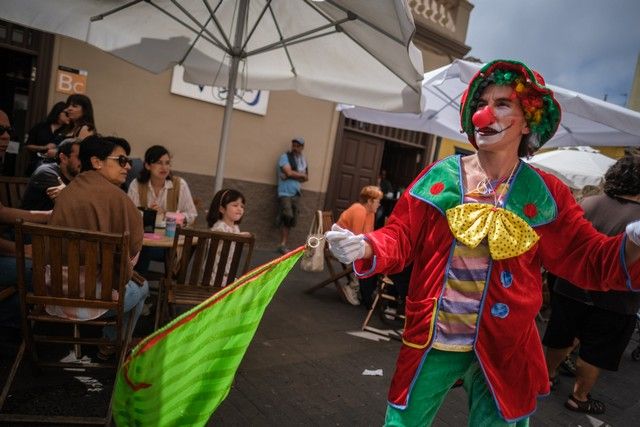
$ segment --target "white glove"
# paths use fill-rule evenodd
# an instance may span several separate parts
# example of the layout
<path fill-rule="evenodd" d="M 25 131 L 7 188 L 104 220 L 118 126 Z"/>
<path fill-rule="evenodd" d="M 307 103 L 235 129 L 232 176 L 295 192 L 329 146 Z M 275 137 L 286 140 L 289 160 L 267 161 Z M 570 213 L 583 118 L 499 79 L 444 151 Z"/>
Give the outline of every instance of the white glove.
<path fill-rule="evenodd" d="M 632 242 L 638 246 L 640 246 L 640 221 L 636 221 L 629 223 L 626 227 L 626 233 L 628 237 Z"/>
<path fill-rule="evenodd" d="M 336 224 L 333 224 L 331 230 L 325 233 L 325 238 L 331 252 L 338 260 L 344 264 L 349 264 L 358 259 L 364 257 L 365 253 L 365 249 L 364 234 L 355 235 L 350 231 L 342 228 Z"/>

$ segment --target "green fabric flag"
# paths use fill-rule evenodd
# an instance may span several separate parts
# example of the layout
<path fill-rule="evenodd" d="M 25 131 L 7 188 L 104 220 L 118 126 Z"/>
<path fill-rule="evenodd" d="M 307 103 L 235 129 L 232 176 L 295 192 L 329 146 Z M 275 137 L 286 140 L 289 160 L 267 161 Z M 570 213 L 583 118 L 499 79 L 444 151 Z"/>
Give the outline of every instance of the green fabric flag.
<path fill-rule="evenodd" d="M 143 340 L 130 354 L 117 374 L 113 400 L 113 416 L 118 426 L 194 426 L 205 425 L 211 415 L 228 394 L 238 367 L 255 333 L 266 307 L 281 283 L 304 252 L 300 248 L 251 271 L 204 302 L 185 313 Z"/>

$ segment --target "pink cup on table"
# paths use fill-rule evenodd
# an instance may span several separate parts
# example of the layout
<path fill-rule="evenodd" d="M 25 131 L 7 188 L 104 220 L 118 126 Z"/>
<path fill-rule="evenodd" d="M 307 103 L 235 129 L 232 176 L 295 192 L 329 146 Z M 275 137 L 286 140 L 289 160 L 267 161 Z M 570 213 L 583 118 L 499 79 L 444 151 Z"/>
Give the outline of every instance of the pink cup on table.
<path fill-rule="evenodd" d="M 185 221 L 185 216 L 183 213 L 179 212 L 166 212 L 165 215 L 165 220 L 168 218 L 173 218 L 176 220 L 176 224 L 180 226 L 183 226 Z"/>

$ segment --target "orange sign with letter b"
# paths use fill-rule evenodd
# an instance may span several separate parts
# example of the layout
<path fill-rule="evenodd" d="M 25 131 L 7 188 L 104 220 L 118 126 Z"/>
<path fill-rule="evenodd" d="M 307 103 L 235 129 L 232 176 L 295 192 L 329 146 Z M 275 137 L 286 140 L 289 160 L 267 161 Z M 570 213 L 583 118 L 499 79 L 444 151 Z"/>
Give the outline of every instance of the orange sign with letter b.
<path fill-rule="evenodd" d="M 61 66 L 59 66 L 57 71 L 56 84 L 56 91 L 61 93 L 70 94 L 83 94 L 86 92 L 87 72 L 83 70 L 79 70 Z"/>

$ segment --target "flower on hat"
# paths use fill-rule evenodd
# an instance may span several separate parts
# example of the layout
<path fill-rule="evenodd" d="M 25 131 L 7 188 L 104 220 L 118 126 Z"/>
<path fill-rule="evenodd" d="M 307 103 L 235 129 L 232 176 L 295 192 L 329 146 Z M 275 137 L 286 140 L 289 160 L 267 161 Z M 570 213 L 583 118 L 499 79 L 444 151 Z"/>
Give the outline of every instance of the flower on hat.
<path fill-rule="evenodd" d="M 461 124 L 471 143 L 476 146 L 474 133 L 475 129 L 471 119 L 472 115 L 476 111 L 478 102 L 484 89 L 491 84 L 511 86 L 523 110 L 525 119 L 530 130 L 529 142 L 530 150 L 534 151 L 550 139 L 555 133 L 560 122 L 561 112 L 560 107 L 555 99 L 551 90 L 546 87 L 543 77 L 520 62 L 507 60 L 495 60 L 485 65 L 471 80 L 467 89 L 462 98 L 461 107 Z"/>

